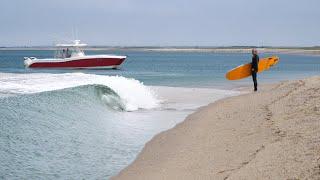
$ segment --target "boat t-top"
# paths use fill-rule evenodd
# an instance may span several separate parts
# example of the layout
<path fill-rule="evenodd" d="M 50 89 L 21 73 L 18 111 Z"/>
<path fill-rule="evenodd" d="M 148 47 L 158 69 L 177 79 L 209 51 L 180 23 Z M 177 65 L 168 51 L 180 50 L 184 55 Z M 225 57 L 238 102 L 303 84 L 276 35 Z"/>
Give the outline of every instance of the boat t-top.
<path fill-rule="evenodd" d="M 54 58 L 39 59 L 34 57 L 25 57 L 24 63 L 26 67 L 33 68 L 111 68 L 115 69 L 119 67 L 123 63 L 127 56 L 109 55 L 86 55 L 82 49 L 82 48 L 88 45 L 80 42 L 80 40 L 76 40 L 71 44 L 56 44 L 57 49 L 55 52 Z"/>

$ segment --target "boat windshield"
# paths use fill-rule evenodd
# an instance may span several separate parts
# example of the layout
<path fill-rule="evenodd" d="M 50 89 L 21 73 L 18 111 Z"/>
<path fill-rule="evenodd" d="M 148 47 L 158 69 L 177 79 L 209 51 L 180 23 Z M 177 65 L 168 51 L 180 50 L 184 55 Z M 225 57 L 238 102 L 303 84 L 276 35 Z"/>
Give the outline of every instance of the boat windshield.
<path fill-rule="evenodd" d="M 84 54 L 83 50 L 82 50 L 78 47 L 61 47 L 57 49 L 55 53 L 55 58 L 68 58 L 75 57 L 84 56 Z"/>

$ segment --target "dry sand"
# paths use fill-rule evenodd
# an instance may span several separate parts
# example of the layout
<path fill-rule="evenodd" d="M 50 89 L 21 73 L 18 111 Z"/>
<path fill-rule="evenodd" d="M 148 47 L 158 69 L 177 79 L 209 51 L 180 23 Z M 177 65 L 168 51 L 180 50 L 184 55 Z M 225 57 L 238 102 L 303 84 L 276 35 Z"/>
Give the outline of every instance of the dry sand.
<path fill-rule="evenodd" d="M 172 180 L 205 179 L 320 179 L 320 77 L 314 77 L 304 80 L 291 81 L 265 87 L 261 91 L 242 95 L 221 100 L 200 109 L 174 128 L 156 135 L 145 147 L 134 162 L 112 179 L 147 180 L 168 179 Z"/>

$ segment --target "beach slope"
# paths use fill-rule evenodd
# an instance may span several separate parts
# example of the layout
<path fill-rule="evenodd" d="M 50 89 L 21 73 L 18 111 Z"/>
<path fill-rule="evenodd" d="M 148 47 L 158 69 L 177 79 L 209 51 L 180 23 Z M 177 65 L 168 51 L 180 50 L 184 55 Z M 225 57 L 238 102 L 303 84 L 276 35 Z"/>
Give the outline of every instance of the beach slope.
<path fill-rule="evenodd" d="M 313 77 L 305 80 L 290 81 L 266 87 L 259 92 L 246 94 L 221 100 L 200 109 L 174 128 L 156 135 L 144 148 L 135 161 L 112 179 L 145 180 L 170 179 L 262 179 L 320 179 L 320 77 Z"/>

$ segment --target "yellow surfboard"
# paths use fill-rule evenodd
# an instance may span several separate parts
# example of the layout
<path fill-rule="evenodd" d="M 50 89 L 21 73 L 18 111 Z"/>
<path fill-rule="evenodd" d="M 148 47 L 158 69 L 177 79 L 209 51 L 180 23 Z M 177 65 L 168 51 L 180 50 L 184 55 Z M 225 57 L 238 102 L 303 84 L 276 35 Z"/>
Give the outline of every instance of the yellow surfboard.
<path fill-rule="evenodd" d="M 231 70 L 226 73 L 226 78 L 229 80 L 237 80 L 245 78 L 252 75 L 251 67 L 251 63 L 247 63 L 249 64 L 244 64 L 237 67 Z M 272 66 L 278 63 L 279 59 L 277 56 L 272 56 L 274 57 L 271 57 L 260 59 L 258 66 L 258 73 L 262 72 L 269 69 Z"/>

